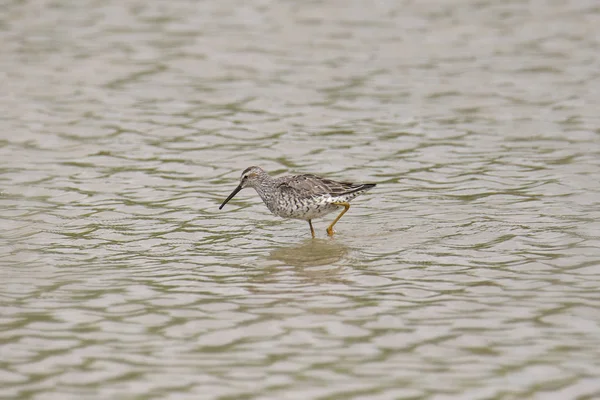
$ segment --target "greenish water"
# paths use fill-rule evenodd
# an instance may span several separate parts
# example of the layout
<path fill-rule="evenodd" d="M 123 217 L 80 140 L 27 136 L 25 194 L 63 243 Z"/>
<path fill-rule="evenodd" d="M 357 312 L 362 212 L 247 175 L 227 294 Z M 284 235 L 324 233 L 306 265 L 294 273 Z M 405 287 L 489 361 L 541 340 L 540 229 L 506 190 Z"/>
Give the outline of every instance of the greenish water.
<path fill-rule="evenodd" d="M 24 399 L 600 399 L 600 94 L 597 89 L 600 10 L 595 1 L 563 2 L 346 2 L 330 0 L 310 2 L 232 1 L 126 2 L 71 2 L 10 1 L 3 5 L 0 67 L 0 335 L 0 398 Z M 314 222 L 318 238 L 312 241 L 306 222 L 274 218 L 251 189 L 243 191 L 221 212 L 217 207 L 236 185 L 242 169 L 257 164 L 274 173 L 316 173 L 333 179 L 379 183 L 375 189 L 355 199 L 331 240 L 324 232 L 333 215 Z"/>

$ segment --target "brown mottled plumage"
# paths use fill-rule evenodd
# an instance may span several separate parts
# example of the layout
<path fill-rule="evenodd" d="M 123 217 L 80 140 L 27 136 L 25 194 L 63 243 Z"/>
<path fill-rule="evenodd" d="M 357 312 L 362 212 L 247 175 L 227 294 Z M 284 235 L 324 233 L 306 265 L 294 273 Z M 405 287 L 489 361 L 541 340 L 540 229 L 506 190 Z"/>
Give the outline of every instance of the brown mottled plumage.
<path fill-rule="evenodd" d="M 299 219 L 308 221 L 313 239 L 315 235 L 311 220 L 325 215 L 344 207 L 344 209 L 327 229 L 328 236 L 334 235 L 333 227 L 342 216 L 350 208 L 349 201 L 377 185 L 373 184 L 359 184 L 344 182 L 339 182 L 309 174 L 271 178 L 261 167 L 252 166 L 243 171 L 238 186 L 218 208 L 222 209 L 241 189 L 248 187 L 254 188 L 270 211 L 275 215 L 285 218 Z"/>

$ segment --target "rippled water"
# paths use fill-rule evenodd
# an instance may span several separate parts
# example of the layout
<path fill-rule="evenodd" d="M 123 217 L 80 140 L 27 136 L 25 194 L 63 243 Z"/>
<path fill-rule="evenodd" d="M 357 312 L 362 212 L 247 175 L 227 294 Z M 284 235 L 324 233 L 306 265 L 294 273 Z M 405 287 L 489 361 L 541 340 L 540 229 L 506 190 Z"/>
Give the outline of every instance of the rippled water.
<path fill-rule="evenodd" d="M 310 2 L 240 1 L 200 2 L 5 1 L 1 16 L 0 235 L 0 397 L 18 399 L 525 399 L 600 399 L 600 90 L 600 9 L 595 1 L 385 1 L 369 3 L 328 0 Z M 334 216 L 315 221 L 318 239 L 312 240 L 306 222 L 274 218 L 251 189 L 241 192 L 222 212 L 217 209 L 249 165 L 260 165 L 274 174 L 315 172 L 333 179 L 378 183 L 377 188 L 354 200 L 331 240 L 324 229 Z"/>

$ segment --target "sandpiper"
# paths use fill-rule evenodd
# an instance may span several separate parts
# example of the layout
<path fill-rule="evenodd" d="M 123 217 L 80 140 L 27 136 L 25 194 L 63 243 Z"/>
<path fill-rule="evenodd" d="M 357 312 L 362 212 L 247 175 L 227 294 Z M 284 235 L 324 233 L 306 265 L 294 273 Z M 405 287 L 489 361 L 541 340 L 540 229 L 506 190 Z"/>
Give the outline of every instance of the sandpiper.
<path fill-rule="evenodd" d="M 344 208 L 329 226 L 326 231 L 330 237 L 334 234 L 333 227 L 348 210 L 352 199 L 376 186 L 376 184 L 360 184 L 344 182 L 339 182 L 308 174 L 289 176 L 274 178 L 268 175 L 261 167 L 251 166 L 243 171 L 240 179 L 240 183 L 219 207 L 221 210 L 238 192 L 247 187 L 254 188 L 272 214 L 285 218 L 298 219 L 308 221 L 313 239 L 315 235 L 311 220 L 323 216 L 339 209 Z"/>

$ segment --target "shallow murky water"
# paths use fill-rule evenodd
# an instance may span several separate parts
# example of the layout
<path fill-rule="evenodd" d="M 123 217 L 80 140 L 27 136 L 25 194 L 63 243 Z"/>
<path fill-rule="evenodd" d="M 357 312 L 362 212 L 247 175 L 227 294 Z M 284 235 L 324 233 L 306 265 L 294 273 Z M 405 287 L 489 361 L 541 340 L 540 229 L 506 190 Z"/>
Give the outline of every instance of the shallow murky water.
<path fill-rule="evenodd" d="M 0 397 L 17 399 L 501 399 L 600 399 L 600 93 L 598 89 L 600 13 L 596 1 L 430 2 L 386 1 L 371 3 L 328 0 L 309 2 L 239 1 L 201 2 L 6 1 L 1 17 L 0 212 Z M 315 221 L 318 238 L 312 241 L 306 222 L 281 220 L 271 215 L 252 190 L 244 190 L 221 212 L 217 207 L 236 185 L 242 169 L 258 164 L 275 174 L 312 172 L 336 179 L 379 183 L 377 188 L 354 200 L 352 208 L 336 226 L 338 235 L 328 239 L 324 229 L 334 216 Z"/>

